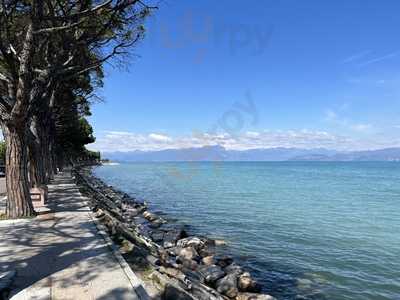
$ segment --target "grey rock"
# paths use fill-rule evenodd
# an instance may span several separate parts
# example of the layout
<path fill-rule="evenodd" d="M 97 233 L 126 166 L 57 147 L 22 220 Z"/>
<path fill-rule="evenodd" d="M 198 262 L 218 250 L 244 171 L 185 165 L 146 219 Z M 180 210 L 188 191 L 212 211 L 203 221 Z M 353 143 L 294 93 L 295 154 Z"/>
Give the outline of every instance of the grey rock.
<path fill-rule="evenodd" d="M 212 256 L 209 256 L 202 258 L 201 262 L 205 265 L 211 266 L 209 265 L 214 265 L 216 264 L 216 260 L 215 260 L 214 256 L 210 255 Z"/>
<path fill-rule="evenodd" d="M 211 247 L 206 246 L 206 247 L 199 249 L 198 252 L 201 257 L 205 257 L 214 255 L 215 251 L 215 249 Z"/>
<path fill-rule="evenodd" d="M 173 256 L 179 256 L 179 254 L 182 249 L 183 248 L 179 247 L 175 246 L 176 247 L 172 247 L 168 249 L 168 253 Z"/>
<path fill-rule="evenodd" d="M 143 212 L 143 217 L 149 221 L 152 222 L 156 220 L 157 218 L 158 220 L 158 216 L 148 211 L 144 211 L 146 212 Z"/>
<path fill-rule="evenodd" d="M 182 264 L 179 269 L 186 275 L 189 280 L 197 282 L 200 282 L 202 279 L 201 275 L 196 271 L 185 267 Z"/>
<path fill-rule="evenodd" d="M 210 285 L 212 285 L 216 283 L 216 281 L 225 276 L 225 272 L 218 266 L 216 265 L 212 265 L 210 266 L 204 266 L 200 268 L 198 270 L 200 274 L 204 279 L 204 282 Z"/>
<path fill-rule="evenodd" d="M 177 246 L 184 248 L 187 247 L 192 247 L 198 250 L 204 247 L 205 246 L 205 242 L 201 239 L 197 237 L 186 237 L 188 238 L 181 239 L 177 242 Z"/>
<path fill-rule="evenodd" d="M 234 274 L 229 274 L 217 281 L 216 286 L 218 292 L 230 298 L 235 298 L 238 294 L 237 280 L 237 276 Z"/>
<path fill-rule="evenodd" d="M 192 288 L 191 289 L 191 294 L 198 300 L 225 300 L 226 298 L 224 297 L 219 293 L 213 289 L 209 288 L 206 286 L 199 284 L 193 284 Z"/>
<path fill-rule="evenodd" d="M 181 258 L 188 260 L 197 260 L 199 259 L 199 255 L 196 250 L 196 249 L 192 247 L 188 247 L 180 250 L 178 256 Z"/>
<path fill-rule="evenodd" d="M 196 261 L 187 259 L 181 258 L 178 257 L 178 260 L 181 265 L 181 268 L 195 271 L 198 267 L 198 263 Z"/>
<path fill-rule="evenodd" d="M 166 248 L 170 248 L 175 246 L 177 241 L 181 239 L 186 237 L 187 235 L 185 231 L 181 229 L 175 229 L 165 233 L 164 238 L 164 247 Z"/>
<path fill-rule="evenodd" d="M 250 274 L 246 272 L 239 276 L 238 281 L 238 286 L 239 290 L 243 292 L 258 293 L 261 291 L 261 286 L 253 279 L 252 279 Z"/>
<path fill-rule="evenodd" d="M 233 263 L 230 265 L 223 269 L 228 274 L 236 274 L 236 276 L 238 276 L 244 273 L 244 271 L 242 267 L 234 263 Z"/>
<path fill-rule="evenodd" d="M 215 258 L 217 262 L 216 264 L 220 266 L 222 268 L 224 268 L 228 266 L 233 263 L 233 258 L 229 256 L 219 256 L 215 257 Z"/>

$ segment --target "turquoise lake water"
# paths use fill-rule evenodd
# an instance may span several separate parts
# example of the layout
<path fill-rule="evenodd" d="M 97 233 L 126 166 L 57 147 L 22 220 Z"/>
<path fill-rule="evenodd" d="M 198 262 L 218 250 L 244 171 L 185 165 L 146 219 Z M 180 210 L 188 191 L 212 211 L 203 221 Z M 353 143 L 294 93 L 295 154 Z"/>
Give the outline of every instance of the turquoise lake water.
<path fill-rule="evenodd" d="M 228 242 L 230 251 L 240 263 L 249 268 L 269 293 L 280 299 L 374 299 L 400 299 L 400 163 L 391 162 L 225 162 L 221 163 L 130 163 L 113 166 L 103 166 L 96 169 L 94 173 L 108 183 L 139 199 L 148 201 L 153 210 L 161 211 L 181 223 L 191 225 L 193 233 L 222 238 Z"/>

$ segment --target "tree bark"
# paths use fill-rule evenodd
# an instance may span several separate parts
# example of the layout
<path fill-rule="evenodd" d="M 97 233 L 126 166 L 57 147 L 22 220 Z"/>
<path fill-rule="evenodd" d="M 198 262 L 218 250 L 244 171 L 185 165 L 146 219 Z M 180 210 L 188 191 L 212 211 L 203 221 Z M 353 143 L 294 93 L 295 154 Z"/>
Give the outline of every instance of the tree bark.
<path fill-rule="evenodd" d="M 42 148 L 47 146 L 44 142 L 41 137 L 40 126 L 38 126 L 38 122 L 36 117 L 33 117 L 31 123 L 29 135 L 29 170 L 31 186 L 34 187 L 38 187 L 44 184 L 48 184 L 48 179 L 45 168 L 45 162 L 44 158 L 42 154 Z"/>
<path fill-rule="evenodd" d="M 20 61 L 17 82 L 15 90 L 15 102 L 3 127 L 4 135 L 6 143 L 6 176 L 7 196 L 6 215 L 10 218 L 29 217 L 35 215 L 30 194 L 28 175 L 28 148 L 27 139 L 29 100 L 32 84 L 32 62 L 35 49 L 33 32 L 35 28 L 34 23 L 28 23 L 25 37 L 19 61 Z"/>
<path fill-rule="evenodd" d="M 6 143 L 6 177 L 7 195 L 6 214 L 8 218 L 30 217 L 35 215 L 30 194 L 28 179 L 28 168 L 27 145 L 27 139 L 25 130 L 25 126 L 17 127 L 19 126 L 3 126 L 3 130 Z"/>
<path fill-rule="evenodd" d="M 38 130 L 42 145 L 41 150 L 42 160 L 43 160 L 46 179 L 46 184 L 53 180 L 55 172 L 54 173 L 53 154 L 53 146 L 51 134 L 51 119 L 49 119 L 44 122 L 38 122 Z"/>

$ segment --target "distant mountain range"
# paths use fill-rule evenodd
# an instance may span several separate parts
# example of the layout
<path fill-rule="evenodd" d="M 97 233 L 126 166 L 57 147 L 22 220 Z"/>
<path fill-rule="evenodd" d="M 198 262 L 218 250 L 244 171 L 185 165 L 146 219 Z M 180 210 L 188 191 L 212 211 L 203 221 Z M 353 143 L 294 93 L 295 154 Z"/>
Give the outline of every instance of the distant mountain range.
<path fill-rule="evenodd" d="M 221 146 L 204 146 L 206 147 L 195 148 L 173 149 L 154 151 L 111 152 L 102 152 L 103 157 L 115 161 L 124 161 L 128 162 L 141 161 L 155 161 L 159 162 L 172 161 L 400 161 L 400 148 L 389 148 L 377 150 L 359 151 L 351 151 L 345 152 L 341 151 L 329 150 L 321 148 L 312 149 L 290 148 L 276 148 L 256 149 L 239 151 L 237 150 L 228 150 Z"/>

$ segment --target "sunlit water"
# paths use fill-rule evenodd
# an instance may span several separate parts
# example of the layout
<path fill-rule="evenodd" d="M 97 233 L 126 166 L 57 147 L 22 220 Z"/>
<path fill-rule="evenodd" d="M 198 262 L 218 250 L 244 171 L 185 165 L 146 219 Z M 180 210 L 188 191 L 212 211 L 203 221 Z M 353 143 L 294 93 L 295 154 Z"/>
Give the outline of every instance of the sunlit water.
<path fill-rule="evenodd" d="M 365 162 L 360 163 L 272 162 L 226 163 L 133 163 L 100 167 L 95 170 L 96 174 L 108 183 L 140 199 L 148 201 L 152 209 L 165 212 L 171 217 L 183 223 L 192 225 L 193 233 L 222 238 L 229 242 L 231 252 L 240 262 L 251 270 L 264 285 L 265 291 L 281 299 L 400 299 L 400 163 L 390 162 L 385 163 Z"/>

